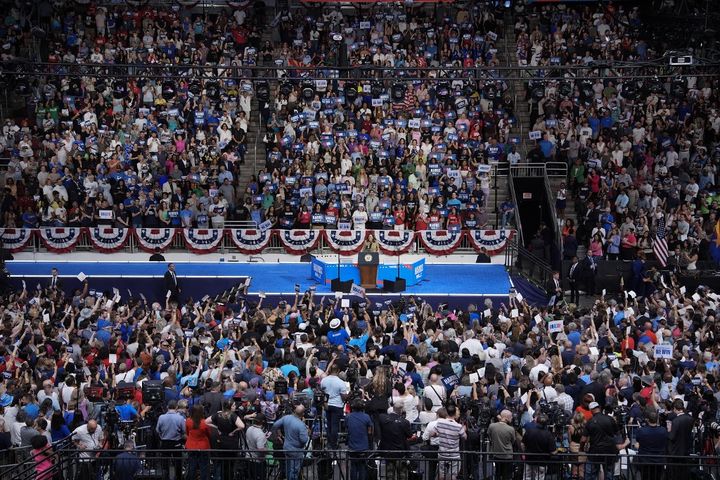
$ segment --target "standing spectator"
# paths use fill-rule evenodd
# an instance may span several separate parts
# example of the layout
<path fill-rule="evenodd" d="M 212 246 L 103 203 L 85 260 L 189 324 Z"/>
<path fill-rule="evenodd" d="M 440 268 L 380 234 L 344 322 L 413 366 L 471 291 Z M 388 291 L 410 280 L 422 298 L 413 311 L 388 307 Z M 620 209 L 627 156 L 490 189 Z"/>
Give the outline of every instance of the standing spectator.
<path fill-rule="evenodd" d="M 459 412 L 454 404 L 450 404 L 447 408 L 447 418 L 438 420 L 435 426 L 434 435 L 439 437 L 438 464 L 438 476 L 440 480 L 455 480 L 459 474 L 460 468 L 460 440 L 465 440 L 467 436 L 464 426 L 460 424 L 457 420 Z"/>
<path fill-rule="evenodd" d="M 668 455 L 675 458 L 670 458 L 670 463 L 684 463 L 690 454 L 691 450 L 694 421 L 692 416 L 685 411 L 685 406 L 682 399 L 676 398 L 673 402 L 673 409 L 674 417 L 670 423 L 668 434 Z M 674 466 L 670 468 L 669 478 L 681 478 L 684 470 L 680 467 Z"/>
<path fill-rule="evenodd" d="M 373 432 L 373 423 L 371 417 L 364 412 L 364 404 L 360 401 L 355 401 L 351 403 L 351 413 L 346 417 L 347 435 L 347 447 L 350 453 L 350 480 L 367 480 L 367 453 L 370 449 L 371 442 L 370 442 Z"/>
<path fill-rule="evenodd" d="M 328 396 L 328 403 L 326 412 L 327 416 L 328 432 L 328 445 L 331 450 L 336 450 L 338 447 L 338 438 L 343 412 L 344 405 L 348 391 L 346 383 L 337 376 L 339 369 L 338 364 L 333 364 L 330 370 L 329 375 L 322 379 L 321 384 L 321 388 Z"/>
<path fill-rule="evenodd" d="M 134 479 L 136 474 L 140 471 L 142 467 L 140 459 L 138 457 L 133 451 L 135 447 L 133 441 L 127 440 L 124 445 L 124 452 L 118 455 L 113 461 L 113 478 L 120 480 L 130 480 Z"/>
<path fill-rule="evenodd" d="M 513 477 L 513 460 L 514 446 L 516 442 L 516 434 L 515 429 L 511 425 L 513 417 L 512 413 L 508 410 L 504 410 L 499 413 L 498 420 L 488 427 L 489 451 L 495 464 L 495 478 L 498 480 L 511 480 Z"/>
<path fill-rule="evenodd" d="M 177 450 L 182 448 L 182 440 L 186 432 L 186 423 L 185 419 L 177 410 L 177 401 L 170 400 L 167 407 L 168 411 L 160 416 L 156 426 L 156 431 L 159 437 L 162 450 Z M 172 452 L 169 456 L 176 459 L 172 464 L 175 468 L 175 478 L 180 478 L 182 470 L 181 454 Z"/>
<path fill-rule="evenodd" d="M 298 480 L 300 475 L 305 448 L 309 439 L 308 428 L 303 420 L 305 411 L 304 405 L 300 404 L 295 406 L 293 414 L 284 416 L 274 423 L 272 429 L 275 434 L 281 429 L 283 430 L 283 448 L 286 452 L 286 480 Z"/>
<path fill-rule="evenodd" d="M 588 452 L 590 455 L 585 467 L 585 480 L 598 480 L 601 468 L 603 469 L 606 480 L 611 480 L 614 475 L 614 466 L 617 458 L 618 452 L 616 437 L 619 432 L 619 428 L 614 418 L 601 411 L 600 405 L 596 402 L 590 402 L 589 409 L 593 415 L 586 425 L 586 431 L 589 444 Z"/>
<path fill-rule="evenodd" d="M 658 425 L 658 412 L 651 410 L 645 414 L 647 424 L 638 430 L 635 437 L 639 455 L 638 464 L 642 479 L 662 480 L 665 460 L 666 449 L 668 442 L 668 434 L 667 429 L 663 426 Z"/>
<path fill-rule="evenodd" d="M 31 455 L 35 462 L 35 480 L 50 480 L 54 477 L 52 472 L 53 466 L 52 450 L 45 435 L 38 435 L 32 438 L 31 443 L 32 448 Z"/>
<path fill-rule="evenodd" d="M 544 480 L 547 469 L 547 464 L 550 460 L 552 455 L 556 450 L 556 445 L 554 435 L 546 429 L 547 421 L 547 416 L 543 414 L 538 414 L 535 420 L 536 428 L 528 428 L 523 436 L 522 443 L 525 453 L 529 454 L 526 458 L 526 464 L 524 470 L 524 480 Z"/>
<path fill-rule="evenodd" d="M 188 463 L 186 475 L 187 480 L 195 480 L 199 470 L 200 480 L 207 480 L 209 477 L 209 471 L 210 459 L 209 455 L 210 445 L 210 433 L 209 428 L 204 418 L 204 408 L 200 405 L 193 405 L 191 412 L 191 417 L 185 420 L 187 436 L 185 444 L 185 449 L 190 451 L 188 454 Z"/>

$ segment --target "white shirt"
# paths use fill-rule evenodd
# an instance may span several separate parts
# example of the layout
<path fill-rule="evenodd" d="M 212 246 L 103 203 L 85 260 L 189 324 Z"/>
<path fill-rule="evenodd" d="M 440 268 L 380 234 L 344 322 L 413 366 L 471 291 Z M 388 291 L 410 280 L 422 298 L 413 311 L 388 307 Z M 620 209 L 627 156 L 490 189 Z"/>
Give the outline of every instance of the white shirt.
<path fill-rule="evenodd" d="M 76 443 L 80 444 L 80 449 L 89 450 L 96 450 L 102 448 L 102 430 L 98 426 L 93 434 L 89 432 L 86 424 L 75 429 L 73 433 L 74 434 L 73 439 Z M 91 458 L 92 454 L 90 453 L 80 453 L 81 458 Z"/>

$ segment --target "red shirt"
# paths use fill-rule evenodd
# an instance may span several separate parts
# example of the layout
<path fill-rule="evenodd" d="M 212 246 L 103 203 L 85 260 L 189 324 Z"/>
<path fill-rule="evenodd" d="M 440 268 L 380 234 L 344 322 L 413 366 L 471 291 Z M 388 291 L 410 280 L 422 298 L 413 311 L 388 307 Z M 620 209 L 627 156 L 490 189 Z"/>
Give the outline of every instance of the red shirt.
<path fill-rule="evenodd" d="M 194 423 L 192 419 L 186 419 L 186 426 L 187 438 L 185 447 L 189 450 L 195 450 L 210 449 L 210 437 L 209 428 L 204 419 L 200 420 L 199 428 L 194 428 Z"/>

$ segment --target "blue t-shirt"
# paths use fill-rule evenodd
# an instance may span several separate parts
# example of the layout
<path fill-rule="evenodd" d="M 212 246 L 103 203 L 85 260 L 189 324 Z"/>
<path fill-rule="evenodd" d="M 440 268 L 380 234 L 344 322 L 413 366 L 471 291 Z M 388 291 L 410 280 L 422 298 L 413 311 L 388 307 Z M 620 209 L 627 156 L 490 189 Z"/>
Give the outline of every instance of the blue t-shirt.
<path fill-rule="evenodd" d="M 360 349 L 362 353 L 366 353 L 366 345 L 369 338 L 369 334 L 365 333 L 361 337 L 357 338 L 353 338 L 349 341 L 349 345 L 352 346 L 356 346 Z"/>
<path fill-rule="evenodd" d="M 373 427 L 373 423 L 369 415 L 363 412 L 351 412 L 346 418 L 346 425 L 347 429 L 348 449 L 352 451 L 364 451 L 369 449 L 369 440 L 368 429 Z"/>
<path fill-rule="evenodd" d="M 331 375 L 324 378 L 321 382 L 321 388 L 328 396 L 328 405 L 340 408 L 344 407 L 344 401 L 342 398 L 342 394 L 348 393 L 348 388 L 345 382 L 335 375 Z"/>
<path fill-rule="evenodd" d="M 333 345 L 345 345 L 350 336 L 345 329 L 341 328 L 337 328 L 339 329 L 334 329 L 329 331 L 327 335 L 328 341 Z"/>
<path fill-rule="evenodd" d="M 116 407 L 116 411 L 118 412 L 120 420 L 123 421 L 130 421 L 135 419 L 138 415 L 137 410 L 130 404 L 123 404 Z"/>
<path fill-rule="evenodd" d="M 291 364 L 287 364 L 282 366 L 281 365 L 280 369 L 282 373 L 286 378 L 289 377 L 290 372 L 295 372 L 298 377 L 300 377 L 300 372 L 297 366 Z"/>

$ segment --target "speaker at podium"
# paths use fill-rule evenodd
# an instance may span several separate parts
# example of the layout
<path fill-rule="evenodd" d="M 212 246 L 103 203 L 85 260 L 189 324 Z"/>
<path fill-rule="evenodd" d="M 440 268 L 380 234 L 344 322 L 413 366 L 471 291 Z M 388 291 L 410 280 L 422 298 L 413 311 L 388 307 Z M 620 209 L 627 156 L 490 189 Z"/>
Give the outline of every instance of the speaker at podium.
<path fill-rule="evenodd" d="M 371 252 L 361 252 L 358 257 L 358 265 L 360 274 L 361 286 L 366 289 L 375 289 L 377 284 L 377 276 L 379 261 L 379 252 Z"/>

